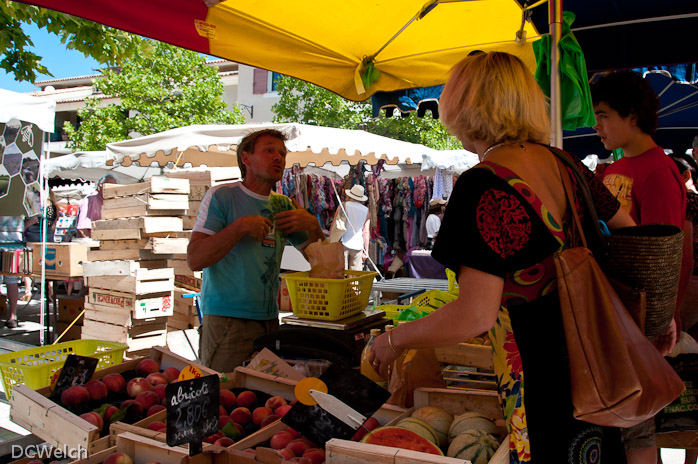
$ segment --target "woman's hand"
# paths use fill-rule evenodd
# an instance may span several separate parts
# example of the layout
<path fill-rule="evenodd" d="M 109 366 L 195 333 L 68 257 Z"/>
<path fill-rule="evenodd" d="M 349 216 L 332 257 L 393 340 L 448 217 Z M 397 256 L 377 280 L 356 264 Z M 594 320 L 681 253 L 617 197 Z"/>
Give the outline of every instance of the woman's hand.
<path fill-rule="evenodd" d="M 389 333 L 384 333 L 374 340 L 371 350 L 369 360 L 374 370 L 384 379 L 389 379 L 390 370 L 394 362 L 399 356 L 401 354 L 401 350 L 397 349 L 397 354 L 391 347 L 389 341 Z"/>

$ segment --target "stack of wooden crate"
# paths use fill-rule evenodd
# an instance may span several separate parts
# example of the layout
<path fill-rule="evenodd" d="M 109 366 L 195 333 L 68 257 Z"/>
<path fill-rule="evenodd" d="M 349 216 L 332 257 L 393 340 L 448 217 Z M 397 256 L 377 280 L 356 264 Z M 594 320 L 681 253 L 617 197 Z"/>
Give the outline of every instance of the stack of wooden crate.
<path fill-rule="evenodd" d="M 176 254 L 185 254 L 189 236 L 183 232 L 181 217 L 188 207 L 189 184 L 187 179 L 171 179 L 163 177 L 153 177 L 147 182 L 129 185 L 105 184 L 102 220 L 93 222 L 92 238 L 100 241 L 100 249 L 89 251 L 83 269 L 89 291 L 85 305 L 86 310 L 82 337 L 121 342 L 130 345 L 127 355 L 132 356 L 153 346 L 166 345 L 167 320 L 173 313 L 174 269 L 167 262 Z"/>
<path fill-rule="evenodd" d="M 168 266 L 174 269 L 175 279 L 174 308 L 174 315 L 168 319 L 168 330 L 183 330 L 198 327 L 199 319 L 196 310 L 194 298 L 183 298 L 183 295 L 200 292 L 202 275 L 202 271 L 190 271 L 186 261 L 186 253 L 174 255 L 168 262 Z M 239 180 L 240 174 L 239 168 L 227 167 L 216 167 L 203 170 L 179 170 L 166 173 L 167 177 L 173 179 L 185 179 L 189 181 L 190 191 L 188 196 L 189 208 L 182 216 L 184 234 L 190 234 L 195 224 L 198 211 L 206 192 L 213 186 Z"/>

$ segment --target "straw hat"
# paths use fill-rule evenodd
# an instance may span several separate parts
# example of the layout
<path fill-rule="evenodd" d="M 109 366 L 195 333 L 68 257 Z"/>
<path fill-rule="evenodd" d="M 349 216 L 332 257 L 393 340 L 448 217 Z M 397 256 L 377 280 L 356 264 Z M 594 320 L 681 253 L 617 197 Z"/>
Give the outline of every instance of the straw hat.
<path fill-rule="evenodd" d="M 429 202 L 429 206 L 432 207 L 436 205 L 446 205 L 447 203 L 447 201 L 442 199 L 433 199 Z"/>
<path fill-rule="evenodd" d="M 358 184 L 354 184 L 350 190 L 345 190 L 345 193 L 348 197 L 361 202 L 367 201 L 368 197 L 365 194 L 364 187 Z"/>

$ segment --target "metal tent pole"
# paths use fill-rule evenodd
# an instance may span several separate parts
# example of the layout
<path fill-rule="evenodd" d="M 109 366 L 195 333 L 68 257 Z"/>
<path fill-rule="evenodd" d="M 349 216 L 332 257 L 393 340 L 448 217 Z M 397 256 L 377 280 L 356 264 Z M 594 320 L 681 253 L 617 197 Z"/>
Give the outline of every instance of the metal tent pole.
<path fill-rule="evenodd" d="M 561 100 L 560 77 L 560 57 L 559 44 L 562 32 L 562 0 L 549 0 L 549 31 L 551 35 L 551 79 L 550 94 L 551 100 L 550 104 L 551 112 L 551 145 L 562 149 L 563 142 L 562 137 L 562 115 Z"/>

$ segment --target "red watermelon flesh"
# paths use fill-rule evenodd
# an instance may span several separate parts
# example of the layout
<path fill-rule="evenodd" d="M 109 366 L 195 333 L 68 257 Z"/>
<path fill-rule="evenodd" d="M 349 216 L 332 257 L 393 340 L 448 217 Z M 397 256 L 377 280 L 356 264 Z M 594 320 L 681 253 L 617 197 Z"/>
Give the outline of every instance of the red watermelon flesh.
<path fill-rule="evenodd" d="M 361 441 L 364 443 L 379 445 L 416 451 L 443 456 L 443 452 L 435 445 L 416 433 L 400 427 L 387 426 L 378 428 L 365 435 Z"/>

